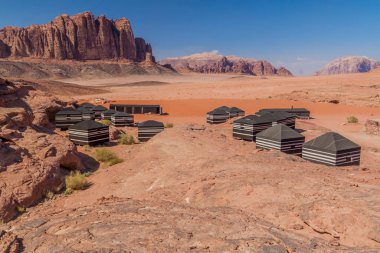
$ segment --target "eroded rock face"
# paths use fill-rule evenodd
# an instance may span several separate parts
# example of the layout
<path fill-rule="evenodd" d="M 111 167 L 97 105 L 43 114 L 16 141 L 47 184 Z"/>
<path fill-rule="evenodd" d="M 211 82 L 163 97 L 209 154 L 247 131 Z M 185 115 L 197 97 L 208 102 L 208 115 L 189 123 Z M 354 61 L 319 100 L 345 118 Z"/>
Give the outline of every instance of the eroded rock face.
<path fill-rule="evenodd" d="M 75 145 L 62 136 L 55 134 L 52 130 L 49 113 L 53 113 L 65 106 L 65 102 L 59 100 L 46 93 L 34 89 L 32 85 L 22 82 L 14 83 L 0 79 L 0 195 L 0 220 L 7 221 L 14 217 L 21 208 L 29 207 L 37 202 L 49 191 L 59 191 L 63 186 L 65 173 L 65 169 L 82 169 L 83 166 L 76 151 Z"/>
<path fill-rule="evenodd" d="M 152 53 L 152 47 L 141 38 L 135 39 L 130 22 L 127 18 L 122 18 L 115 21 L 108 19 L 104 16 L 95 17 L 91 12 L 86 12 L 72 16 L 64 14 L 57 17 L 49 23 L 44 25 L 34 25 L 24 28 L 10 27 L 6 27 L 0 30 L 0 58 L 15 57 L 25 57 L 55 59 L 93 60 L 112 59 L 126 59 L 134 61 L 145 61 L 146 52 Z"/>
<path fill-rule="evenodd" d="M 192 71 L 202 73 L 236 73 L 260 76 L 292 76 L 292 73 L 283 67 L 277 69 L 267 61 L 263 60 L 258 60 L 247 58 L 243 58 L 235 56 L 224 56 L 214 52 L 203 53 L 180 57 L 164 59 L 160 61 L 160 64 L 164 65 L 169 65 L 179 71 Z"/>
<path fill-rule="evenodd" d="M 376 135 L 380 135 L 380 119 L 368 119 L 365 124 L 365 130 L 367 134 Z"/>
<path fill-rule="evenodd" d="M 378 61 L 369 58 L 364 56 L 351 56 L 347 57 L 344 57 L 336 59 L 329 63 L 322 69 L 318 72 L 317 71 L 317 75 L 331 75 L 338 74 L 357 73 L 368 72 L 374 69 L 377 69 L 379 65 Z"/>

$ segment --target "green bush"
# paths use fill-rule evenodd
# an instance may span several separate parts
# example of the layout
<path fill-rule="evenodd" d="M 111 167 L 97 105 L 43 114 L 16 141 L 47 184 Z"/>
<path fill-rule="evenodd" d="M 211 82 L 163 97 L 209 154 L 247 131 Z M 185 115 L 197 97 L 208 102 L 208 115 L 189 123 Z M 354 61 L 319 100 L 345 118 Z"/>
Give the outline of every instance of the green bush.
<path fill-rule="evenodd" d="M 357 118 L 354 116 L 350 116 L 347 118 L 347 122 L 350 123 L 358 123 L 358 118 Z"/>
<path fill-rule="evenodd" d="M 123 162 L 123 159 L 119 158 L 115 153 L 109 150 L 105 149 L 99 149 L 95 150 L 95 158 L 97 161 L 105 163 L 111 166 L 112 165 L 117 164 Z"/>
<path fill-rule="evenodd" d="M 76 172 L 71 172 L 70 175 L 66 176 L 65 180 L 66 184 L 66 189 L 65 194 L 69 194 L 73 192 L 75 190 L 81 190 L 86 189 L 89 185 L 85 175 L 78 171 L 74 171 Z"/>
<path fill-rule="evenodd" d="M 174 124 L 172 123 L 166 123 L 165 126 L 165 128 L 173 128 L 174 126 Z"/>
<path fill-rule="evenodd" d="M 21 206 L 17 206 L 17 208 L 16 208 L 18 213 L 21 214 L 25 212 L 26 212 L 26 208 Z"/>
<path fill-rule="evenodd" d="M 111 125 L 111 121 L 107 119 L 103 119 L 105 120 L 102 120 L 99 122 L 105 125 L 110 126 Z"/>
<path fill-rule="evenodd" d="M 119 144 L 126 145 L 131 145 L 136 143 L 133 136 L 131 135 L 126 134 L 122 134 L 119 140 Z"/>

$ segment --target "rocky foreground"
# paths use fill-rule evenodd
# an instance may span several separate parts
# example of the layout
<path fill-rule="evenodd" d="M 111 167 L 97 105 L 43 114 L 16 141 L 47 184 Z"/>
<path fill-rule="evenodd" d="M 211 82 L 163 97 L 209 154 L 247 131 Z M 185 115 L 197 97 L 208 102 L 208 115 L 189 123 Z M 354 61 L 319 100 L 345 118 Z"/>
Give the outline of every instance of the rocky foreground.
<path fill-rule="evenodd" d="M 56 112 L 68 104 L 46 93 L 37 90 L 31 85 L 21 82 L 13 83 L 0 78 L 0 220 L 6 222 L 18 215 L 20 211 L 39 202 L 48 192 L 59 192 L 64 186 L 64 178 L 68 170 L 79 169 L 83 168 L 75 146 L 67 139 L 53 132 L 52 121 Z"/>
<path fill-rule="evenodd" d="M 363 149 L 363 163 L 360 167 L 332 168 L 307 162 L 297 157 L 271 151 L 256 151 L 253 143 L 231 139 L 229 125 L 212 127 L 180 125 L 165 131 L 146 143 L 140 145 L 124 146 L 117 152 L 126 162 L 104 169 L 100 169 L 90 176 L 91 187 L 68 196 L 58 196 L 30 209 L 15 220 L 0 226 L 2 246 L 15 249 L 20 248 L 27 252 L 171 252 L 176 251 L 215 252 L 226 251 L 271 253 L 300 252 L 376 252 L 380 249 L 379 226 L 379 186 L 376 180 L 380 173 L 377 165 L 380 159 L 376 151 Z M 320 134 L 326 129 L 302 123 L 297 126 L 306 130 L 307 139 Z"/>

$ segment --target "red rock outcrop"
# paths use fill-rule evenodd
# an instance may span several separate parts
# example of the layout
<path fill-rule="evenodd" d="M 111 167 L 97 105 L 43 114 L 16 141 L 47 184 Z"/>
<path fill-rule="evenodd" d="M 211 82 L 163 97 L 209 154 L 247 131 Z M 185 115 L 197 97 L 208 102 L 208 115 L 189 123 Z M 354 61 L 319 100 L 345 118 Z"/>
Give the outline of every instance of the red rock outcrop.
<path fill-rule="evenodd" d="M 125 17 L 114 21 L 102 16 L 95 18 L 91 12 L 85 12 L 85 13 L 69 16 L 65 14 L 59 16 L 49 23 L 44 25 L 34 25 L 24 28 L 10 27 L 6 27 L 0 30 L 0 58 L 15 57 L 20 57 L 41 58 L 63 60 L 63 59 L 86 60 L 121 59 L 125 59 L 133 61 L 145 61 L 145 57 L 147 53 L 153 54 L 150 44 L 146 44 L 144 40 L 140 38 L 135 39 L 130 22 Z"/>
<path fill-rule="evenodd" d="M 84 168 L 76 151 L 76 146 L 66 138 L 52 132 L 50 121 L 55 112 L 67 104 L 50 95 L 37 90 L 32 86 L 23 82 L 15 83 L 0 79 L 0 221 L 7 221 L 14 217 L 17 213 L 39 201 L 46 193 L 58 191 L 64 186 L 64 178 L 67 170 Z"/>
<path fill-rule="evenodd" d="M 212 52 L 208 53 L 201 53 L 182 57 L 170 58 L 162 60 L 158 62 L 164 66 L 169 66 L 178 71 L 190 71 L 202 73 L 236 73 L 260 76 L 292 76 L 291 72 L 283 67 L 277 69 L 267 61 L 263 60 L 258 60 L 233 56 L 225 56 L 221 55 L 216 52 Z"/>

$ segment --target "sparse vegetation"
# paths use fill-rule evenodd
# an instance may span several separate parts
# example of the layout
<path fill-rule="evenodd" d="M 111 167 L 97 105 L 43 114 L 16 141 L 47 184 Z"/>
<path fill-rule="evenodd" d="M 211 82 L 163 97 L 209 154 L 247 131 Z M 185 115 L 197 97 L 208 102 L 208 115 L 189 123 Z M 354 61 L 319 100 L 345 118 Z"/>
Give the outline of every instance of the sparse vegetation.
<path fill-rule="evenodd" d="M 119 144 L 126 145 L 131 145 L 136 143 L 134 137 L 131 135 L 126 134 L 122 134 L 119 140 Z"/>
<path fill-rule="evenodd" d="M 349 116 L 347 119 L 347 123 L 358 123 L 358 118 L 354 116 Z"/>
<path fill-rule="evenodd" d="M 50 191 L 47 191 L 44 195 L 46 199 L 52 199 L 54 197 L 54 193 L 53 192 L 49 190 Z"/>
<path fill-rule="evenodd" d="M 107 119 L 103 120 L 102 120 L 99 122 L 105 125 L 110 126 L 111 125 L 111 121 Z"/>
<path fill-rule="evenodd" d="M 18 213 L 21 214 L 26 212 L 26 208 L 21 206 L 17 206 L 17 208 L 16 208 Z"/>
<path fill-rule="evenodd" d="M 109 150 L 105 149 L 98 149 L 96 150 L 95 151 L 95 158 L 97 161 L 105 163 L 111 166 L 119 163 L 123 162 L 123 159 L 119 158 L 115 153 Z"/>
<path fill-rule="evenodd" d="M 174 124 L 172 123 L 166 123 L 164 127 L 167 128 L 173 128 L 174 126 Z"/>
<path fill-rule="evenodd" d="M 87 182 L 86 176 L 79 171 L 74 171 L 76 172 L 71 172 L 70 175 L 66 176 L 65 183 L 66 181 L 66 189 L 65 194 L 70 194 L 75 190 L 82 190 L 86 189 L 89 185 L 88 180 Z"/>
<path fill-rule="evenodd" d="M 88 152 L 91 151 L 91 147 L 88 145 L 84 145 L 83 148 L 84 146 L 84 150 Z"/>

